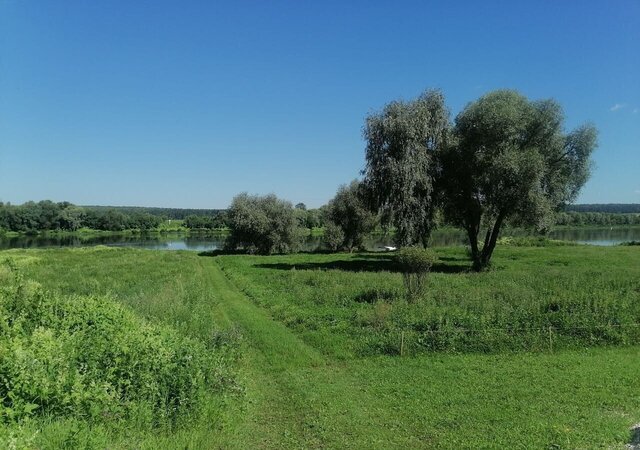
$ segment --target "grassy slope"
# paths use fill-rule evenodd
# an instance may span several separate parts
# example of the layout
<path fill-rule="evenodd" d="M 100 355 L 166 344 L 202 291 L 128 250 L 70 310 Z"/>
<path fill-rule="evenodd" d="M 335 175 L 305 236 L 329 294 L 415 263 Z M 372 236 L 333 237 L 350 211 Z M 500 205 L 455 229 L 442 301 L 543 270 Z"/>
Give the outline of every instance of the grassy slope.
<path fill-rule="evenodd" d="M 622 445 L 629 440 L 629 426 L 640 421 L 640 349 L 636 347 L 564 352 L 556 354 L 433 355 L 410 358 L 386 357 L 336 359 L 320 350 L 322 342 L 308 343 L 252 302 L 224 277 L 216 258 L 203 258 L 187 252 L 157 252 L 126 249 L 108 250 L 82 250 L 12 251 L 1 253 L 23 260 L 24 271 L 51 288 L 69 292 L 112 292 L 144 316 L 172 323 L 185 333 L 204 336 L 212 331 L 212 323 L 231 329 L 238 326 L 246 338 L 241 372 L 247 395 L 243 404 L 232 403 L 227 421 L 212 428 L 200 423 L 176 436 L 156 436 L 138 444 L 143 447 L 171 447 L 280 448 L 388 448 L 392 447 L 435 448 L 592 448 Z M 271 286 L 276 296 L 280 285 Z"/>

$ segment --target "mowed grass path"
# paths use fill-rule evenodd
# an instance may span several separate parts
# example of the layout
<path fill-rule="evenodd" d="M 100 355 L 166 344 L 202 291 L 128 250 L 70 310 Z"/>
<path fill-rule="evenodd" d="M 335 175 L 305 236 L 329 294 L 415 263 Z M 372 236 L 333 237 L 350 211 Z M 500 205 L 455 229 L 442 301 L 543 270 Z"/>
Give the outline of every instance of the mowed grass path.
<path fill-rule="evenodd" d="M 300 336 L 250 300 L 226 278 L 216 258 L 204 258 L 188 252 L 160 252 L 122 249 L 93 251 L 61 250 L 2 252 L 21 261 L 24 272 L 49 288 L 72 292 L 87 290 L 116 293 L 121 301 L 147 317 L 172 323 L 185 332 L 205 336 L 211 326 L 240 330 L 244 337 L 240 374 L 246 393 L 241 403 L 228 405 L 232 410 L 217 439 L 194 441 L 192 448 L 623 448 L 631 439 L 629 427 L 640 420 L 640 349 L 636 347 L 596 349 L 555 353 L 531 353 L 484 355 L 426 355 L 415 357 L 334 358 L 303 341 Z"/>

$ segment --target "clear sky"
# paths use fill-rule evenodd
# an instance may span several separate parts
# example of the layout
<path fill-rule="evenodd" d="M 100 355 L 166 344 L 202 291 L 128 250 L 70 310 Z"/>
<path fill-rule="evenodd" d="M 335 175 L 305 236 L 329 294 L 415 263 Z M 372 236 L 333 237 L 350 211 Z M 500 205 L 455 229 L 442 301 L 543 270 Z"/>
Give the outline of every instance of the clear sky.
<path fill-rule="evenodd" d="M 331 198 L 339 185 L 357 177 L 364 164 L 364 143 L 360 134 L 365 116 L 393 99 L 414 97 L 427 88 L 442 88 L 454 116 L 468 102 L 496 88 L 514 88 L 533 99 L 553 97 L 564 106 L 568 129 L 589 120 L 601 131 L 593 175 L 578 202 L 640 202 L 640 0 L 488 1 L 287 1 L 38 1 L 0 0 L 0 200 L 16 203 L 44 199 L 89 204 L 224 208 L 237 192 L 270 193 L 317 208 Z"/>

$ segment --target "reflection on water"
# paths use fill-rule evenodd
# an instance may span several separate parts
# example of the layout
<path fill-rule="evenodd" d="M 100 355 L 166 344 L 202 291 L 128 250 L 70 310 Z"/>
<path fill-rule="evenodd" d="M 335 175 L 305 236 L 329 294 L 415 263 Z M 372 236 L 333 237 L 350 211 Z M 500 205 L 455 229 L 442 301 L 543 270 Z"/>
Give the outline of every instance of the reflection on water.
<path fill-rule="evenodd" d="M 0 238 L 0 249 L 21 248 L 34 248 L 101 245 L 131 247 L 161 250 L 186 250 L 203 251 L 214 250 L 223 248 L 226 235 L 192 235 L 188 236 L 181 234 L 144 234 L 140 235 L 82 236 L 25 236 Z M 615 245 L 622 242 L 633 241 L 640 241 L 640 227 L 630 227 L 626 228 L 590 228 L 558 229 L 549 234 L 549 238 L 565 240 L 594 245 Z M 466 244 L 464 232 L 456 230 L 439 230 L 433 233 L 432 246 L 445 246 Z M 368 238 L 365 242 L 366 247 L 371 250 L 377 250 L 386 245 L 393 245 L 393 237 L 389 235 L 376 235 Z M 322 237 L 312 236 L 307 238 L 303 246 L 303 251 L 311 251 L 322 248 Z M 507 231 L 504 236 L 522 236 L 527 235 L 525 231 Z"/>
<path fill-rule="evenodd" d="M 552 239 L 576 241 L 580 243 L 605 246 L 616 245 L 623 242 L 636 241 L 640 241 L 640 227 L 630 227 L 626 228 L 591 228 L 563 229 L 555 230 L 549 234 Z"/>
<path fill-rule="evenodd" d="M 67 247 L 80 246 L 93 246 L 98 245 L 117 246 L 164 250 L 195 250 L 199 251 L 219 249 L 223 247 L 226 235 L 218 235 L 190 236 L 175 233 L 173 234 L 153 234 L 92 236 L 72 235 L 24 236 L 0 238 L 0 249 L 23 248 Z"/>

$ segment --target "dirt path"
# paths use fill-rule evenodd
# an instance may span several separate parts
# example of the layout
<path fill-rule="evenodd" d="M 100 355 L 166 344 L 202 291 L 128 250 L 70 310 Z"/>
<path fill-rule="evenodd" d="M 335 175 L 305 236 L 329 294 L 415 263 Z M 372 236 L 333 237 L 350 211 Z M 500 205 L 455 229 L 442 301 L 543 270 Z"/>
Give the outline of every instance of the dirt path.
<path fill-rule="evenodd" d="M 209 280 L 217 301 L 222 325 L 239 327 L 245 339 L 241 371 L 242 382 L 246 389 L 246 408 L 241 417 L 233 440 L 237 442 L 237 448 L 324 448 L 321 436 L 309 424 L 315 423 L 314 414 L 305 393 L 296 388 L 294 372 L 303 369 L 325 366 L 327 362 L 321 354 L 306 344 L 282 324 L 273 320 L 265 311 L 255 305 L 227 279 L 216 262 L 208 260 Z"/>

